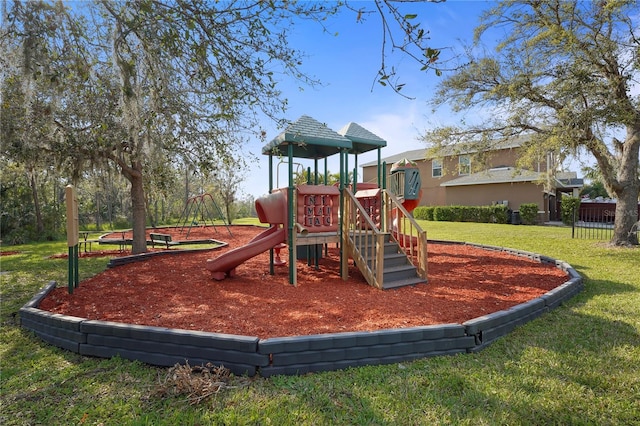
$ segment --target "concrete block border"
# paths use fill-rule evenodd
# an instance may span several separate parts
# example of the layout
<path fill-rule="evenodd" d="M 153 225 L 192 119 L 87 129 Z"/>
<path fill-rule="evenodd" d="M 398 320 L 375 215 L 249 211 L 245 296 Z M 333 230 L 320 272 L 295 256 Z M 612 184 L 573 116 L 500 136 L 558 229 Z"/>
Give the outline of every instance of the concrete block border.
<path fill-rule="evenodd" d="M 93 320 L 51 313 L 38 308 L 40 303 L 57 285 L 55 281 L 50 282 L 20 309 L 21 325 L 49 344 L 83 355 L 107 358 L 115 356 L 159 366 L 172 366 L 178 363 L 223 365 L 237 375 L 269 377 L 275 375 L 296 375 L 314 372 L 339 370 L 351 367 L 388 364 L 435 356 L 478 352 L 516 327 L 532 320 L 564 303 L 583 289 L 583 279 L 568 263 L 537 254 L 513 249 L 460 242 L 438 241 L 440 243 L 465 244 L 487 250 L 505 252 L 552 265 L 566 272 L 568 281 L 539 297 L 507 309 L 472 319 L 461 324 L 442 324 L 427 326 L 381 330 L 372 332 L 351 332 L 263 339 L 255 337 L 137 325 Z"/>

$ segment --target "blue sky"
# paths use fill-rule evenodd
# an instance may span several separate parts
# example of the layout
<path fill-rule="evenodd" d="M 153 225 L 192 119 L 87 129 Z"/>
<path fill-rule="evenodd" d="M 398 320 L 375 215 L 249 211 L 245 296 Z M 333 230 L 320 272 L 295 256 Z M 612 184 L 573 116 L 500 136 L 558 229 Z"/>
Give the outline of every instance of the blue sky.
<path fill-rule="evenodd" d="M 329 30 L 325 34 L 317 23 L 307 22 L 297 25 L 289 38 L 293 46 L 307 53 L 302 69 L 308 74 L 321 80 L 323 85 L 315 88 L 305 87 L 301 91 L 299 82 L 288 79 L 281 80 L 280 87 L 289 104 L 287 119 L 293 122 L 302 115 L 308 115 L 337 131 L 350 122 L 355 122 L 387 141 L 387 146 L 381 150 L 384 157 L 426 146 L 416 138 L 426 129 L 438 125 L 455 123 L 459 118 L 442 109 L 433 114 L 428 102 L 439 80 L 433 71 L 420 72 L 418 65 L 399 53 L 387 58 L 387 64 L 399 67 L 401 80 L 406 86 L 402 91 L 416 99 L 409 100 L 378 84 L 375 79 L 381 60 L 381 27 L 379 16 L 370 16 L 363 22 L 356 22 L 356 15 L 346 11 L 326 24 Z M 402 6 L 409 12 L 417 14 L 422 27 L 429 30 L 433 47 L 459 47 L 462 40 L 470 43 L 481 12 L 491 6 L 492 2 L 448 0 L 444 3 L 407 3 Z M 268 157 L 260 154 L 263 143 L 256 138 L 247 147 L 260 161 L 254 165 L 242 190 L 244 194 L 257 197 L 268 193 Z M 263 121 L 268 143 L 282 131 L 275 123 Z M 358 156 L 358 165 L 376 159 L 377 153 L 371 152 Z M 329 171 L 338 172 L 338 158 L 329 159 Z M 295 159 L 306 167 L 312 165 L 311 160 Z M 286 185 L 286 175 L 280 175 L 280 186 Z M 353 165 L 351 157 L 348 164 Z"/>

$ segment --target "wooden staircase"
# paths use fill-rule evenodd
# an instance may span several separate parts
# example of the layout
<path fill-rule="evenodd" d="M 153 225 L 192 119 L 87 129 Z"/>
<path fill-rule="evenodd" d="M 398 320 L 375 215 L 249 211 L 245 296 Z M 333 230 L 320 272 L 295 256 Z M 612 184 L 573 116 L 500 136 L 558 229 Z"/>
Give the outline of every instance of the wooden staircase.
<path fill-rule="evenodd" d="M 412 264 L 407 255 L 401 248 L 399 243 L 391 238 L 391 234 L 385 233 L 383 239 L 382 254 L 382 289 L 390 289 L 410 285 L 414 285 L 427 282 L 427 280 L 419 275 L 416 267 Z M 375 252 L 377 249 L 375 245 L 358 240 L 362 238 L 373 238 L 369 236 L 361 236 L 355 238 L 355 244 L 361 246 L 367 247 L 366 252 L 362 254 L 367 265 L 368 269 L 373 269 L 375 264 Z"/>
<path fill-rule="evenodd" d="M 365 209 L 358 199 L 349 189 L 345 189 L 345 199 L 343 229 L 343 238 L 347 252 L 361 271 L 369 284 L 380 289 L 390 289 L 410 285 L 414 285 L 427 282 L 427 255 L 426 234 L 419 226 L 398 200 L 384 190 L 380 190 L 378 197 L 380 205 L 376 213 L 376 224 L 369 214 L 372 210 L 370 202 Z"/>

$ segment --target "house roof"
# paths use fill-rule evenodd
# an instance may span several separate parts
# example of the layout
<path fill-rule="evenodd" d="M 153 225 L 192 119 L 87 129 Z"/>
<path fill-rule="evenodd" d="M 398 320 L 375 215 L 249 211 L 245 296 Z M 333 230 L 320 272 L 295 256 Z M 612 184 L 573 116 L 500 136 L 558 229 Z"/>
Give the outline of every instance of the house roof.
<path fill-rule="evenodd" d="M 425 160 L 427 157 L 427 149 L 422 148 L 416 150 L 406 151 L 402 153 L 383 158 L 382 161 L 388 164 L 392 164 L 405 158 L 408 160 L 415 161 Z M 363 167 L 375 166 L 378 164 L 376 159 L 376 161 L 368 162 L 360 166 Z"/>
<path fill-rule="evenodd" d="M 479 185 L 486 184 L 528 182 L 536 181 L 542 179 L 544 175 L 543 173 L 509 167 L 501 167 L 466 175 L 443 183 L 439 186 L 447 187 L 452 186 Z"/>
<path fill-rule="evenodd" d="M 560 183 L 563 188 L 582 188 L 584 185 L 584 179 L 580 178 L 577 178 L 577 172 L 560 172 L 556 174 L 556 180 Z"/>
<path fill-rule="evenodd" d="M 462 155 L 476 153 L 482 145 L 471 143 L 467 144 L 463 143 L 464 144 L 454 144 L 445 146 L 436 153 L 429 156 L 431 158 L 439 158 L 456 155 Z M 517 148 L 521 147 L 526 142 L 530 140 L 531 136 L 529 135 L 521 135 L 508 138 L 493 140 L 488 150 L 493 151 Z"/>
<path fill-rule="evenodd" d="M 383 139 L 356 123 L 350 122 L 337 132 L 351 141 L 353 146 L 349 153 L 354 154 L 358 154 L 386 146 L 387 142 Z"/>
<path fill-rule="evenodd" d="M 463 155 L 478 152 L 478 147 L 471 145 L 464 145 L 454 144 L 443 147 L 438 152 L 433 153 L 427 148 L 416 149 L 393 155 L 383 158 L 382 161 L 388 164 L 393 163 L 404 158 L 415 161 L 425 160 L 435 158 L 441 158 L 456 155 Z M 511 149 L 520 147 L 531 138 L 528 134 L 507 139 L 494 141 L 491 150 L 496 150 Z M 377 161 L 373 161 L 364 164 L 360 167 L 367 167 L 377 165 Z"/>
<path fill-rule="evenodd" d="M 545 179 L 545 173 L 510 167 L 499 167 L 467 175 L 439 184 L 444 187 L 453 186 L 461 186 L 504 183 L 531 182 L 540 181 Z M 584 184 L 583 179 L 578 179 L 575 172 L 559 172 L 555 177 L 556 187 L 565 188 L 581 188 Z"/>
<path fill-rule="evenodd" d="M 275 155 L 288 156 L 288 145 L 293 145 L 293 157 L 300 158 L 320 159 L 325 158 L 340 152 L 340 150 L 345 149 L 350 150 L 353 146 L 352 141 L 344 136 L 339 134 L 311 117 L 304 115 L 292 123 L 281 133 L 261 149 L 264 155 Z"/>

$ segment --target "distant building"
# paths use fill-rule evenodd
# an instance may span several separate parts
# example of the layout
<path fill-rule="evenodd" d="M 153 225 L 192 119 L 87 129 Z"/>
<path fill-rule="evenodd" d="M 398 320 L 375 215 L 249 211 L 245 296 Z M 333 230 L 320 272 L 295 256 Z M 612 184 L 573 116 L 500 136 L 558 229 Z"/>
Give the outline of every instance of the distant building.
<path fill-rule="evenodd" d="M 540 160 L 533 171 L 516 167 L 519 151 L 526 139 L 521 137 L 499 144 L 487 155 L 483 165 L 485 169 L 478 172 L 472 163 L 475 152 L 469 151 L 449 149 L 434 155 L 427 149 L 414 150 L 383 158 L 387 175 L 392 164 L 402 159 L 406 159 L 416 162 L 420 170 L 422 186 L 422 196 L 419 205 L 424 206 L 451 205 L 483 205 L 506 204 L 512 211 L 518 211 L 521 204 L 534 203 L 538 205 L 539 221 L 560 220 L 559 203 L 563 192 L 576 197 L 583 185 L 583 179 L 578 178 L 576 172 L 563 172 L 547 173 L 547 159 Z M 377 178 L 377 161 L 362 164 L 364 182 L 375 182 Z"/>

